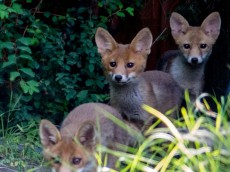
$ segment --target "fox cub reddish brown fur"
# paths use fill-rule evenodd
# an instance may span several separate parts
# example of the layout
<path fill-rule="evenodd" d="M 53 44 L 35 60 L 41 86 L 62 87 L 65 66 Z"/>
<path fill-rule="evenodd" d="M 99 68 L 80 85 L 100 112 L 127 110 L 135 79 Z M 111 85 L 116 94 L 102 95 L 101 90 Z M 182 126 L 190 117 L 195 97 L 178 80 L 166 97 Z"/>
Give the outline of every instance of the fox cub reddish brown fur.
<path fill-rule="evenodd" d="M 129 135 L 127 131 L 121 128 L 116 124 L 106 117 L 103 113 L 103 111 L 109 113 L 113 115 L 118 119 L 122 120 L 122 118 L 118 111 L 108 105 L 99 103 L 87 103 L 79 106 L 69 113 L 62 125 L 60 131 L 50 121 L 46 120 L 42 120 L 40 124 L 40 134 L 41 142 L 43 146 L 43 151 L 45 159 L 51 162 L 52 168 L 57 172 L 70 172 L 74 171 L 85 172 L 97 172 L 97 162 L 94 156 L 96 149 L 96 145 L 101 144 L 109 148 L 114 150 L 118 150 L 117 143 L 125 145 L 134 144 L 137 139 Z M 117 158 L 109 154 L 107 166 L 114 169 Z M 138 128 L 127 122 L 125 124 L 129 126 L 136 131 L 134 132 L 139 132 Z"/>
<path fill-rule="evenodd" d="M 96 32 L 95 39 L 99 52 L 102 58 L 103 67 L 110 86 L 110 104 L 114 107 L 126 118 L 132 121 L 140 127 L 144 126 L 151 123 L 153 116 L 144 111 L 141 106 L 143 103 L 155 108 L 164 114 L 168 110 L 176 107 L 181 104 L 182 92 L 176 83 L 169 74 L 159 71 L 150 71 L 144 72 L 148 55 L 150 53 L 152 44 L 152 36 L 151 31 L 147 28 L 142 29 L 135 37 L 130 44 L 118 44 L 110 34 L 108 31 L 102 28 L 98 28 Z"/>
<path fill-rule="evenodd" d="M 162 61 L 160 66 L 161 70 L 169 72 L 177 83 L 184 89 L 188 89 L 192 102 L 201 93 L 203 89 L 204 73 L 205 66 L 212 52 L 212 48 L 216 41 L 218 37 L 220 32 L 221 22 L 220 16 L 218 12 L 214 12 L 204 19 L 203 23 L 198 27 L 190 26 L 186 19 L 178 13 L 174 12 L 171 14 L 170 21 L 171 33 L 177 45 L 178 45 L 179 51 L 174 51 L 166 52 L 162 57 Z"/>

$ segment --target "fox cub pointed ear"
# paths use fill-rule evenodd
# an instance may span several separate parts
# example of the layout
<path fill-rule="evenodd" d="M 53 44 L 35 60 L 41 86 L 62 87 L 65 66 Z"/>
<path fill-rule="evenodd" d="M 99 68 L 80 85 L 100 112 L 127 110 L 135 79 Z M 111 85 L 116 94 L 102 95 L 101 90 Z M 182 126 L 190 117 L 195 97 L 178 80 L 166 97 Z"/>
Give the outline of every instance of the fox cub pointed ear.
<path fill-rule="evenodd" d="M 105 54 L 110 52 L 116 48 L 118 46 L 117 43 L 107 30 L 103 29 L 104 28 L 99 27 L 96 32 L 95 37 L 95 41 L 98 48 L 98 52 L 103 56 Z"/>
<path fill-rule="evenodd" d="M 50 147 L 48 146 L 56 144 L 59 141 L 61 140 L 61 136 L 59 131 L 54 124 L 53 125 L 50 121 L 46 120 L 41 120 L 40 124 L 39 133 L 42 145 L 45 147 Z"/>
<path fill-rule="evenodd" d="M 189 26 L 189 24 L 185 18 L 181 15 L 179 13 L 173 12 L 171 15 L 170 19 L 170 23 L 171 33 L 174 39 L 180 36 L 185 34 L 186 33 Z"/>
<path fill-rule="evenodd" d="M 204 19 L 203 23 L 202 23 L 201 27 L 204 31 L 206 35 L 213 37 L 213 39 L 217 40 L 216 39 L 218 38 L 220 31 L 221 24 L 221 20 L 220 16 L 218 12 L 214 12 L 212 13 Z"/>
<path fill-rule="evenodd" d="M 140 31 L 139 31 L 132 41 L 130 45 L 131 48 L 136 52 L 140 52 L 146 54 L 150 54 L 151 50 L 152 43 L 153 39 L 151 31 L 150 32 L 149 28 L 144 28 Z"/>
<path fill-rule="evenodd" d="M 93 124 L 89 122 L 85 122 L 87 123 L 83 123 L 80 128 L 78 133 L 77 137 L 80 143 L 86 148 L 92 150 L 96 144 L 96 129 L 94 125 L 95 124 Z"/>

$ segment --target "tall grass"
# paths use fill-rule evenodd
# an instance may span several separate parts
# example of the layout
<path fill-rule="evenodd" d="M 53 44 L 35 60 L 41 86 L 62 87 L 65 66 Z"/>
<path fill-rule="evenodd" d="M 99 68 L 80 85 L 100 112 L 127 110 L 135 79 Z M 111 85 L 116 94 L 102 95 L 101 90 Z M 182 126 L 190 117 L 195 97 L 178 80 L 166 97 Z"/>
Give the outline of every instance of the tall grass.
<path fill-rule="evenodd" d="M 230 96 L 224 97 L 219 101 L 213 96 L 205 94 L 201 95 L 193 105 L 189 100 L 189 96 L 185 94 L 186 106 L 181 108 L 181 118 L 177 119 L 171 119 L 167 116 L 144 104 L 143 108 L 151 114 L 158 118 L 165 124 L 166 128 L 157 128 L 151 127 L 145 132 L 143 137 L 131 128 L 127 130 L 132 136 L 137 136 L 139 141 L 136 147 L 128 147 L 124 145 L 119 145 L 121 149 L 128 150 L 127 152 L 123 151 L 114 151 L 100 145 L 96 154 L 99 164 L 98 171 L 117 171 L 115 170 L 106 168 L 106 156 L 102 158 L 102 153 L 109 153 L 120 158 L 116 165 L 120 172 L 136 172 L 140 171 L 151 172 L 172 172 L 176 171 L 187 172 L 228 172 L 230 169 L 230 126 L 228 120 L 230 113 Z M 1 135 L 0 142 L 0 157 L 1 155 L 0 165 L 6 165 L 15 169 L 15 171 L 36 171 L 40 166 L 45 164 L 42 159 L 41 148 L 38 132 L 38 122 L 32 121 L 28 125 L 11 127 L 0 131 Z M 111 114 L 105 113 L 106 116 L 121 127 L 128 129 L 123 122 L 116 119 Z M 213 102 L 211 108 L 210 101 Z M 212 110 L 213 106 L 216 111 Z"/>
<path fill-rule="evenodd" d="M 6 112 L 0 114 L 0 167 L 6 169 L 10 169 L 13 171 L 24 172 L 29 168 L 41 164 L 42 159 L 40 142 L 38 138 L 38 121 L 32 120 L 26 124 L 22 125 L 18 124 L 14 125 L 11 124 L 12 120 L 10 119 L 14 118 L 14 111 L 20 110 L 17 106 L 20 101 L 21 96 L 14 100 L 13 99 L 13 91 L 11 94 L 9 104 L 9 110 Z"/>
<path fill-rule="evenodd" d="M 181 107 L 181 114 L 182 118 L 176 120 L 170 119 L 166 116 L 152 108 L 143 104 L 143 108 L 150 113 L 161 120 L 167 127 L 165 128 L 151 128 L 144 133 L 146 137 L 137 147 L 132 149 L 132 152 L 127 153 L 115 152 L 103 147 L 103 151 L 117 155 L 122 163 L 119 171 L 124 172 L 144 171 L 149 172 L 168 172 L 173 171 L 198 172 L 224 172 L 230 171 L 230 126 L 228 120 L 230 113 L 230 96 L 221 98 L 220 102 L 213 96 L 206 94 L 201 95 L 194 104 L 190 103 L 187 93 L 185 96 L 187 107 Z M 216 112 L 212 111 L 207 99 L 214 102 L 214 106 L 217 110 Z"/>

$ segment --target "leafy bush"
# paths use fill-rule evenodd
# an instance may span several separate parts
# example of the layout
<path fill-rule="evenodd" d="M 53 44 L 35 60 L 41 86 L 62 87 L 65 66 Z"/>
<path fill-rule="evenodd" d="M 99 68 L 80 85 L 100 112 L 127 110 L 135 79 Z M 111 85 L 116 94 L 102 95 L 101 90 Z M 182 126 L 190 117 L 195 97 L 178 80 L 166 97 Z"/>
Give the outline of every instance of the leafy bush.
<path fill-rule="evenodd" d="M 61 4 L 57 4 L 60 14 L 54 12 L 51 2 L 47 2 L 39 1 L 39 3 L 31 1 L 13 1 L 10 3 L 6 2 L 0 5 L 0 41 L 0 95 L 1 99 L 0 106 L 0 114 L 5 123 L 10 122 L 10 126 L 17 123 L 26 124 L 28 121 L 43 118 L 49 118 L 58 122 L 62 121 L 64 115 L 76 106 L 82 103 L 89 102 L 106 102 L 108 99 L 108 90 L 101 66 L 100 59 L 94 41 L 94 37 L 95 31 L 98 26 L 106 27 L 107 23 L 113 16 L 124 17 L 126 14 L 133 15 L 133 7 L 129 4 L 125 4 L 121 1 L 117 1 L 113 0 L 109 2 L 101 0 L 96 4 L 93 4 L 94 0 L 73 2 L 65 9 L 61 8 Z M 139 2 L 137 1 L 133 6 L 138 6 Z M 43 12 L 46 8 L 51 10 Z M 53 3 L 61 3 L 54 1 Z M 64 4 L 66 2 L 60 1 Z"/>

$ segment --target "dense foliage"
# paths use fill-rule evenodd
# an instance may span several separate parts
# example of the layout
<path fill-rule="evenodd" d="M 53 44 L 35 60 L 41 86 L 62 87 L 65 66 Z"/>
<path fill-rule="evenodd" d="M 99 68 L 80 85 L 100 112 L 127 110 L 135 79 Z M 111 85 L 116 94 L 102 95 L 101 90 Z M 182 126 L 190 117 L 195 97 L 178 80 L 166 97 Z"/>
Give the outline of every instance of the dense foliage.
<path fill-rule="evenodd" d="M 6 1 L 0 5 L 0 52 L 0 95 L 1 99 L 0 104 L 0 116 L 6 123 L 10 122 L 10 126 L 42 118 L 49 118 L 58 122 L 62 120 L 64 115 L 68 113 L 72 108 L 82 103 L 94 101 L 104 102 L 108 100 L 108 91 L 102 69 L 100 65 L 100 59 L 94 41 L 94 37 L 95 31 L 98 26 L 106 27 L 107 24 L 114 16 L 123 18 L 126 15 L 133 15 L 134 6 L 140 6 L 138 1 L 132 5 L 130 4 L 125 4 L 120 1 L 113 0 L 109 2 L 101 0 L 96 3 L 93 1 L 71 1 L 67 7 L 64 1 L 57 2 L 53 1 L 46 2 L 34 0 L 20 1 Z M 54 8 L 53 3 L 57 3 Z"/>

